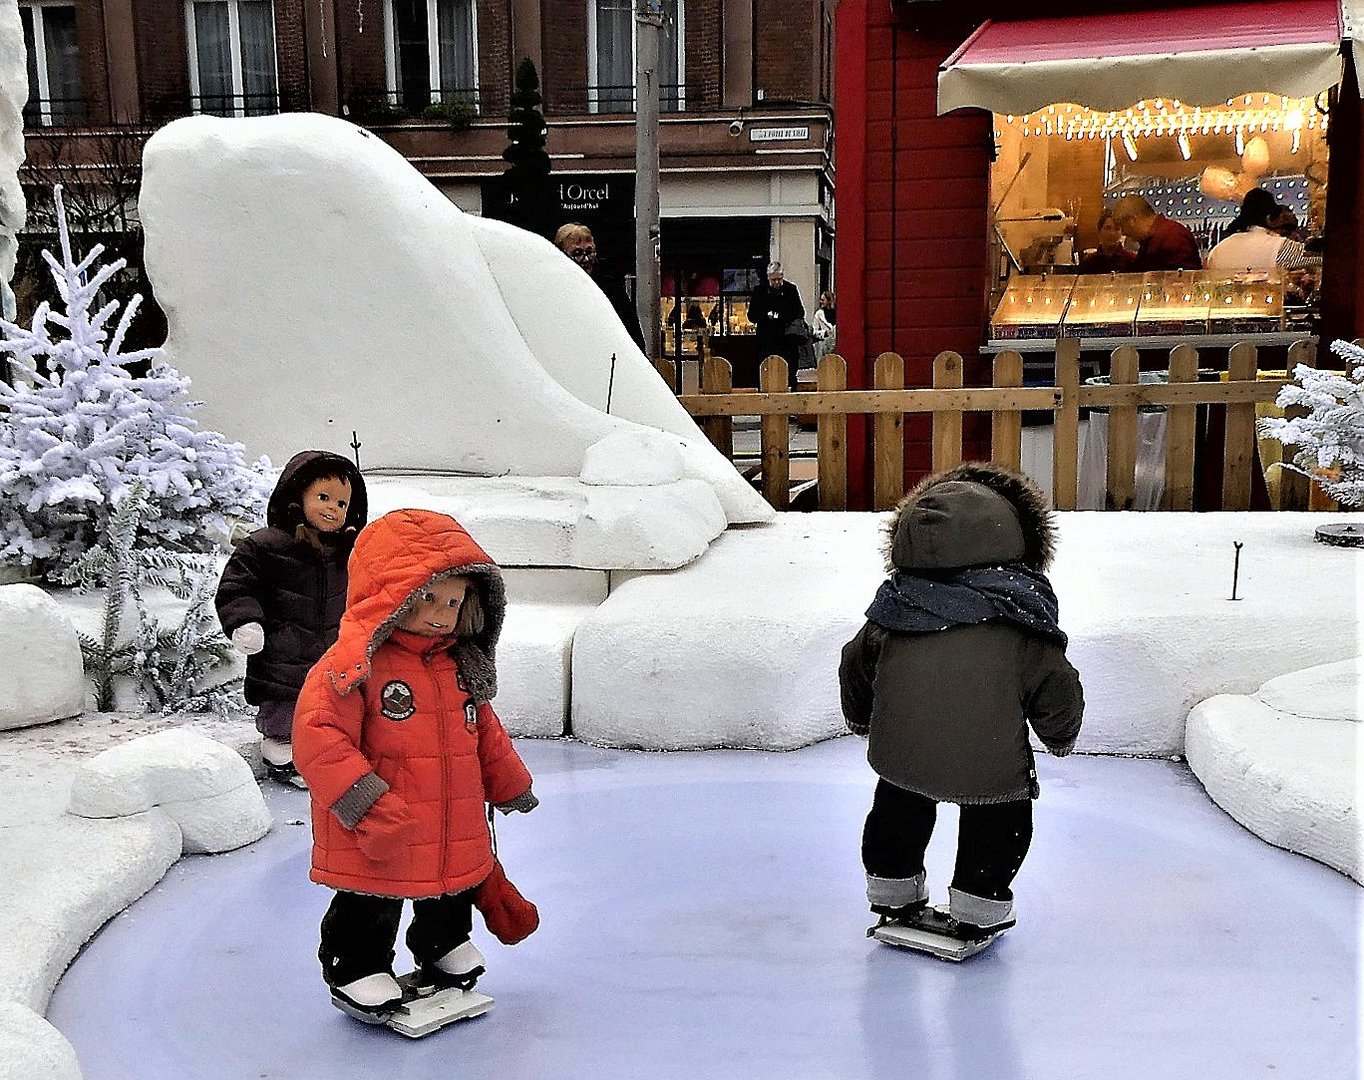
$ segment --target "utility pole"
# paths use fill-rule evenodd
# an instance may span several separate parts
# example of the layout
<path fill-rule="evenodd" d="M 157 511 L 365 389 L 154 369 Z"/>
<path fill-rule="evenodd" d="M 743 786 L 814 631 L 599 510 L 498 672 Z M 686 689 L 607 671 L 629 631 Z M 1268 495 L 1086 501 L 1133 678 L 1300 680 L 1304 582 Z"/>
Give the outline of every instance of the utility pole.
<path fill-rule="evenodd" d="M 659 140 L 660 87 L 658 83 L 659 47 L 663 18 L 662 0 L 635 0 L 636 39 L 635 76 L 636 122 L 635 219 L 635 301 L 648 356 L 654 360 L 659 354 L 660 275 Z"/>

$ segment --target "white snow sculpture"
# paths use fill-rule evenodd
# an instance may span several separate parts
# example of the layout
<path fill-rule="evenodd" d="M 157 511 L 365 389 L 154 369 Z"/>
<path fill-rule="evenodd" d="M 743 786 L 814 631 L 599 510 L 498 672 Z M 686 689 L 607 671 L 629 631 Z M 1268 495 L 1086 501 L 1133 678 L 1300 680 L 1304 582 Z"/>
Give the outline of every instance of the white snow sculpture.
<path fill-rule="evenodd" d="M 390 510 L 413 506 L 444 512 L 456 518 L 501 566 L 652 570 L 674 569 L 697 559 L 726 527 L 725 513 L 711 485 L 691 478 L 654 486 L 593 486 L 568 477 L 372 477 L 367 477 L 371 520 Z"/>
<path fill-rule="evenodd" d="M 17 1002 L 0 1001 L 0 1080 L 81 1080 L 82 1075 L 74 1049 L 61 1033 L 36 1012 Z"/>
<path fill-rule="evenodd" d="M 27 61 L 25 43 L 16 0 L 0 0 L 0 317 L 13 318 L 12 297 L 7 284 L 14 272 L 17 249 L 16 235 L 25 223 L 26 210 L 17 172 L 25 159 L 22 111 L 28 97 Z"/>
<path fill-rule="evenodd" d="M 252 771 L 243 758 L 224 744 L 186 729 L 173 729 L 140 737 L 100 753 L 81 765 L 72 783 L 69 812 L 82 817 L 101 818 L 128 816 L 158 808 L 179 825 L 185 854 L 226 851 L 254 842 L 270 830 L 271 818 Z"/>
<path fill-rule="evenodd" d="M 1268 842 L 1318 860 L 1364 883 L 1357 773 L 1361 733 L 1359 703 L 1361 658 L 1357 658 L 1281 676 L 1264 684 L 1254 696 L 1220 695 L 1198 704 L 1188 716 L 1185 740 L 1187 760 L 1211 798 L 1238 822 Z"/>
<path fill-rule="evenodd" d="M 602 439 L 588 449 L 580 476 L 584 483 L 595 486 L 642 486 L 673 483 L 682 479 L 684 466 L 679 439 L 654 431 L 641 430 L 616 433 Z"/>
<path fill-rule="evenodd" d="M 613 328 L 601 330 L 610 310 L 584 275 L 566 277 L 567 260 L 530 234 L 478 228 L 392 148 L 358 127 L 333 118 L 309 114 L 246 119 L 186 118 L 162 128 L 146 146 L 141 204 L 149 272 L 170 319 L 169 358 L 192 379 L 206 422 L 281 460 L 304 445 L 345 451 L 353 429 L 359 432 L 365 469 L 577 478 L 589 447 L 604 436 L 664 420 L 690 435 L 683 447 L 687 475 L 712 485 L 731 523 L 769 520 L 772 511 L 672 403 L 653 402 L 671 395 L 637 351 L 618 350 L 615 375 L 622 392 L 610 415 L 574 396 L 539 363 L 527 338 L 550 309 L 581 346 L 578 361 L 608 375 Z M 496 241 L 496 273 L 479 245 Z M 535 287 L 534 307 L 523 304 L 519 287 Z"/>
<path fill-rule="evenodd" d="M 81 714 L 85 699 L 85 684 L 79 640 L 71 619 L 53 599 L 35 585 L 20 583 L 0 586 L 0 730 L 27 727 Z"/>

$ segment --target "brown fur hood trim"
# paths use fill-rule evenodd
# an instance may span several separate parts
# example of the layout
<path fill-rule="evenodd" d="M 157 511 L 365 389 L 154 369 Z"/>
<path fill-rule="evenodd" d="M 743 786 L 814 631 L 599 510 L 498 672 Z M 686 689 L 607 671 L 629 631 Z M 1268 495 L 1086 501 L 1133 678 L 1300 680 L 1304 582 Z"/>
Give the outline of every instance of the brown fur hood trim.
<path fill-rule="evenodd" d="M 1044 573 L 1050 566 L 1055 554 L 1056 530 L 1053 512 L 1048 508 L 1044 493 L 1030 478 L 1011 469 L 988 462 L 966 462 L 926 477 L 907 493 L 898 504 L 886 527 L 883 540 L 883 551 L 888 572 L 895 569 L 891 559 L 891 548 L 902 518 L 928 490 L 940 484 L 951 481 L 962 481 L 980 484 L 990 489 L 1008 501 L 1016 511 L 1025 541 L 1024 563 L 1032 570 Z"/>

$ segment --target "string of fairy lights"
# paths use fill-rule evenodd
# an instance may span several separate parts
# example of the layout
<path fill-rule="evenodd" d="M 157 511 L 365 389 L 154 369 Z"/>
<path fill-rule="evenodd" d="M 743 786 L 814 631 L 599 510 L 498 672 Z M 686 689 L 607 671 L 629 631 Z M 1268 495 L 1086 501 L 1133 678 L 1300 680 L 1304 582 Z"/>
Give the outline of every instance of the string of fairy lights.
<path fill-rule="evenodd" d="M 1006 127 L 1017 129 L 1024 138 L 1061 137 L 1067 140 L 1119 139 L 1133 161 L 1138 157 L 1138 139 L 1174 137 L 1185 161 L 1192 157 L 1191 136 L 1233 135 L 1238 155 L 1244 152 L 1246 140 L 1258 133 L 1285 132 L 1291 134 L 1291 152 L 1298 153 L 1304 131 L 1327 131 L 1328 116 L 1321 99 L 1289 97 L 1269 94 L 1247 94 L 1226 100 L 1225 105 L 1209 106 L 1187 105 L 1176 99 L 1158 98 L 1140 102 L 1126 109 L 1103 112 L 1072 104 L 1055 104 L 1023 116 L 995 115 L 1004 126 L 996 129 L 996 138 L 1002 137 Z"/>

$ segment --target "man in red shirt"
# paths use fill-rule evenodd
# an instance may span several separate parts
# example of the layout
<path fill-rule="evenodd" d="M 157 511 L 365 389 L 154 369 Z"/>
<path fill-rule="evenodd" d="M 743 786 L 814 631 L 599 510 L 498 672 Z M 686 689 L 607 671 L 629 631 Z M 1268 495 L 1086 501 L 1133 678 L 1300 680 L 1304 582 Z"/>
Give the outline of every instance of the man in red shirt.
<path fill-rule="evenodd" d="M 1135 272 L 1180 270 L 1185 269 L 1194 270 L 1202 268 L 1202 260 L 1196 240 L 1187 227 L 1163 215 L 1157 214 L 1145 198 L 1134 193 L 1122 197 L 1113 204 L 1114 218 L 1124 234 L 1140 241 L 1135 262 L 1131 269 Z"/>

